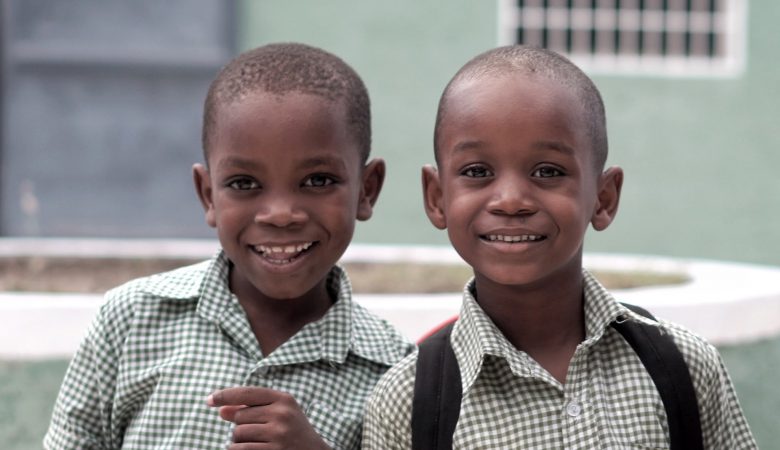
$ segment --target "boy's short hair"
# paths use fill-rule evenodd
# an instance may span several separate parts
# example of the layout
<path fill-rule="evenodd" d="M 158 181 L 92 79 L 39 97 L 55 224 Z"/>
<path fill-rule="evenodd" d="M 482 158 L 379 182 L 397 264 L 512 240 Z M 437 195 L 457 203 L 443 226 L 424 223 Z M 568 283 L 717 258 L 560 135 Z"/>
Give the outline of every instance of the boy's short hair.
<path fill-rule="evenodd" d="M 363 81 L 355 71 L 340 58 L 319 48 L 297 43 L 279 43 L 262 46 L 242 53 L 222 68 L 208 90 L 204 107 L 202 142 L 204 157 L 207 165 L 210 141 L 215 128 L 218 109 L 243 99 L 252 93 L 260 91 L 280 95 L 293 92 L 315 95 L 334 102 L 343 101 L 346 108 L 347 125 L 359 149 L 362 163 L 368 159 L 371 145 L 371 121 L 369 96 Z"/>
<path fill-rule="evenodd" d="M 590 78 L 568 59 L 556 53 L 542 48 L 519 45 L 512 45 L 493 49 L 478 55 L 465 64 L 455 75 L 445 88 L 440 100 L 435 124 L 434 139 L 434 148 L 437 164 L 439 159 L 440 126 L 446 114 L 447 101 L 452 88 L 464 80 L 471 80 L 486 76 L 496 76 L 516 74 L 536 75 L 561 84 L 571 89 L 582 103 L 587 119 L 586 125 L 592 145 L 595 166 L 599 171 L 603 170 L 607 158 L 608 146 L 606 127 L 605 109 L 600 93 Z"/>

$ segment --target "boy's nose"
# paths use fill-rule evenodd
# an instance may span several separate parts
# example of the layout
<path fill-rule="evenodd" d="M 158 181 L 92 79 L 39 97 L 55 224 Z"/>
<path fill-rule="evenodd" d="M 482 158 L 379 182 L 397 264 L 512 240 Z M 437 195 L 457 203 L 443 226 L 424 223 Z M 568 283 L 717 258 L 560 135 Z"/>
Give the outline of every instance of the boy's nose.
<path fill-rule="evenodd" d="M 270 225 L 277 227 L 285 227 L 304 222 L 307 218 L 306 212 L 297 206 L 294 201 L 286 197 L 280 196 L 275 196 L 275 198 L 266 198 L 256 212 L 254 219 L 255 223 Z"/>
<path fill-rule="evenodd" d="M 487 205 L 489 211 L 496 214 L 513 215 L 530 214 L 536 211 L 536 206 L 533 197 L 532 189 L 524 183 L 513 181 L 496 183 L 495 188 Z"/>

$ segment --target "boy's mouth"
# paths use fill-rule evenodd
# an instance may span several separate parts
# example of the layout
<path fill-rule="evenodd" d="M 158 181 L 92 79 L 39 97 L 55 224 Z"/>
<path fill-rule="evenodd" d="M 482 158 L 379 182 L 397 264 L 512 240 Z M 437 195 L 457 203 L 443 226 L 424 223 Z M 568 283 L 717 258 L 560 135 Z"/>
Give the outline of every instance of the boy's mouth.
<path fill-rule="evenodd" d="M 523 242 L 537 242 L 546 239 L 546 236 L 533 234 L 511 235 L 489 234 L 491 235 L 480 235 L 480 238 L 487 241 L 492 242 L 518 243 Z"/>
<path fill-rule="evenodd" d="M 265 259 L 268 263 L 279 265 L 287 264 L 297 259 L 302 255 L 306 253 L 319 242 L 313 241 L 298 244 L 278 245 L 256 245 L 252 247 L 255 252 Z"/>

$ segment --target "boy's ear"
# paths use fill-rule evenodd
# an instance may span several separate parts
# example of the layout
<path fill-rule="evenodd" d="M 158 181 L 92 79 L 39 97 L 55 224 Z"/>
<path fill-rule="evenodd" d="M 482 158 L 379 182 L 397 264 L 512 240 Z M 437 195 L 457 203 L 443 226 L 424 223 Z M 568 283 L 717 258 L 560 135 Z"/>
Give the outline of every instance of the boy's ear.
<path fill-rule="evenodd" d="M 422 183 L 424 203 L 426 213 L 431 223 L 438 229 L 446 229 L 446 217 L 442 205 L 442 196 L 443 196 L 439 174 L 436 168 L 431 165 L 425 165 L 422 169 Z"/>
<path fill-rule="evenodd" d="M 202 163 L 193 165 L 192 173 L 196 191 L 199 199 L 204 209 L 206 222 L 210 227 L 216 227 L 216 220 L 212 196 L 213 196 L 213 191 L 209 175 L 208 170 Z"/>
<path fill-rule="evenodd" d="M 598 183 L 598 194 L 596 207 L 591 219 L 591 223 L 594 229 L 598 231 L 602 231 L 608 227 L 614 219 L 617 213 L 623 180 L 623 170 L 619 167 L 610 167 L 600 175 Z"/>
<path fill-rule="evenodd" d="M 386 169 L 384 159 L 376 158 L 367 163 L 363 169 L 361 189 L 356 218 L 362 221 L 368 220 L 372 215 L 374 206 L 381 191 L 385 177 Z"/>

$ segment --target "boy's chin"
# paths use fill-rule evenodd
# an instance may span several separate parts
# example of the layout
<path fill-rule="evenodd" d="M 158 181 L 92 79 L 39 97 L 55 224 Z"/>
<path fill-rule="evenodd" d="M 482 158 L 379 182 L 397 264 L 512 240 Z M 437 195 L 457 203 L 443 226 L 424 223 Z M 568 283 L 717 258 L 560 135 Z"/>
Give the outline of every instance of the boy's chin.
<path fill-rule="evenodd" d="M 324 284 L 322 280 L 316 280 L 312 282 L 301 281 L 295 282 L 288 280 L 280 280 L 276 282 L 253 283 L 255 289 L 261 293 L 263 297 L 272 300 L 276 300 L 281 302 L 292 301 L 322 295 L 322 292 L 318 288 Z"/>
<path fill-rule="evenodd" d="M 523 267 L 514 266 L 507 268 L 492 268 L 481 271 L 475 269 L 475 277 L 478 285 L 493 285 L 494 287 L 517 288 L 551 287 L 553 283 L 563 282 L 562 279 L 565 278 L 568 271 L 554 270 L 542 270 L 538 267 L 523 268 Z M 581 277 L 581 271 L 578 271 L 574 276 Z"/>
<path fill-rule="evenodd" d="M 327 271 L 323 273 L 307 273 L 302 276 L 300 272 L 293 274 L 273 274 L 250 266 L 250 270 L 244 270 L 234 265 L 231 275 L 231 291 L 243 300 L 262 299 L 284 302 L 324 295 L 324 280 L 327 276 Z"/>

